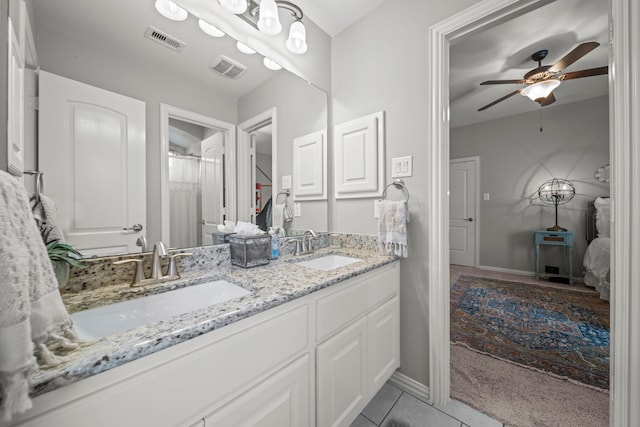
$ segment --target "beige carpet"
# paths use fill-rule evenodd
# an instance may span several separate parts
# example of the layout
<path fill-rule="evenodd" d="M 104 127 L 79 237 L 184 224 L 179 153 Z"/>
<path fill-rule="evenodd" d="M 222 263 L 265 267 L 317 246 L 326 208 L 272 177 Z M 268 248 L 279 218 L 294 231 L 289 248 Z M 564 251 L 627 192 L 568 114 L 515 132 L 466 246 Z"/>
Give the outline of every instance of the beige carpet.
<path fill-rule="evenodd" d="M 455 345 L 451 345 L 451 396 L 504 423 L 508 426 L 523 427 L 608 427 L 609 394 L 522 367 Z"/>

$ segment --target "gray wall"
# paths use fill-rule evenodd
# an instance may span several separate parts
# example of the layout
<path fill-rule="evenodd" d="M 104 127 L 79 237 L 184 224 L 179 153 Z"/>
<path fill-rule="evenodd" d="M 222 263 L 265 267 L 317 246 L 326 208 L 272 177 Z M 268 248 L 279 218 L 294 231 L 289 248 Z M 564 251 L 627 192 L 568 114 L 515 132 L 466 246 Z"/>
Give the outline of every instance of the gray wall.
<path fill-rule="evenodd" d="M 428 30 L 430 26 L 476 3 L 472 0 L 431 1 L 418 0 L 389 0 L 333 38 L 332 51 L 332 122 L 337 124 L 381 110 L 386 110 L 386 178 L 390 183 L 392 157 L 413 155 L 414 176 L 405 180 L 410 195 L 409 258 L 401 261 L 401 368 L 402 373 L 423 384 L 428 384 L 428 289 L 427 176 L 428 136 L 427 119 L 429 115 L 428 84 Z M 377 223 L 373 216 L 373 199 L 341 200 L 334 203 L 331 213 L 332 231 L 376 234 Z"/>
<path fill-rule="evenodd" d="M 532 272 L 535 268 L 535 254 L 533 242 L 533 231 L 554 226 L 555 212 L 553 207 L 542 203 L 537 196 L 537 188 L 550 178 L 570 179 L 576 188 L 576 196 L 571 202 L 558 208 L 558 224 L 574 233 L 575 243 L 573 261 L 574 276 L 582 276 L 582 260 L 586 246 L 585 231 L 585 211 L 589 200 L 609 195 L 609 185 L 601 183 L 594 178 L 595 170 L 609 162 L 608 96 L 569 104 L 548 107 L 540 111 L 453 129 L 450 134 L 450 155 L 451 159 L 480 156 L 480 265 L 502 269 Z M 544 267 L 544 255 L 548 256 L 548 265 L 562 266 L 562 255 L 556 251 L 544 250 L 541 259 Z M 490 201 L 482 200 L 482 193 L 490 193 Z M 543 132 L 539 131 L 542 116 Z"/>
<path fill-rule="evenodd" d="M 238 108 L 238 118 L 240 123 L 253 117 L 271 108 L 276 106 L 277 128 L 277 170 L 278 176 L 271 176 L 276 188 L 281 189 L 281 177 L 285 175 L 292 175 L 293 167 L 293 139 L 317 131 L 327 129 L 328 113 L 327 107 L 328 101 L 326 93 L 290 73 L 279 73 L 263 85 L 239 99 Z M 293 218 L 290 228 L 297 229 L 304 229 L 311 228 L 317 231 L 328 231 L 328 201 L 305 201 L 300 203 L 302 216 Z M 292 201 L 290 198 L 290 204 L 293 211 Z"/>

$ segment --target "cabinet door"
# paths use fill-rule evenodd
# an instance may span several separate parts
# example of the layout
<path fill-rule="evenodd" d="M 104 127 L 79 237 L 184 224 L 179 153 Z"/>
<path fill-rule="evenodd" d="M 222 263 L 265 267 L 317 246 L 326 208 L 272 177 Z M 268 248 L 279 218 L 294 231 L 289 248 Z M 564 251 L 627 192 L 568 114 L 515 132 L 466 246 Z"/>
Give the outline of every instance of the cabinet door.
<path fill-rule="evenodd" d="M 369 385 L 368 389 L 371 394 L 375 394 L 382 386 L 400 365 L 399 338 L 399 297 L 395 297 L 367 315 L 368 317 L 368 375 Z"/>
<path fill-rule="evenodd" d="M 219 410 L 205 417 L 205 427 L 219 426 L 293 427 L 308 426 L 310 422 L 309 358 L 308 354 L 298 359 L 252 389 Z"/>
<path fill-rule="evenodd" d="M 364 407 L 368 398 L 367 387 L 367 319 L 363 318 L 329 339 L 317 347 L 317 418 L 319 427 L 343 425 L 348 425 Z"/>

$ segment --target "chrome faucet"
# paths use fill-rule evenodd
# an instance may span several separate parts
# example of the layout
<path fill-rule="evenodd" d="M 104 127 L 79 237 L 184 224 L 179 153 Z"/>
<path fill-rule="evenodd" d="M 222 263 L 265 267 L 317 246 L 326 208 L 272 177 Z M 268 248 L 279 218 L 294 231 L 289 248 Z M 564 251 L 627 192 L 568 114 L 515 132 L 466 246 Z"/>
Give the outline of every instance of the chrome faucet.
<path fill-rule="evenodd" d="M 309 229 L 304 232 L 302 240 L 302 253 L 305 254 L 312 253 L 313 251 L 312 244 L 312 240 L 318 239 L 316 233 L 311 229 Z"/>
<path fill-rule="evenodd" d="M 118 265 L 132 262 L 136 263 L 136 270 L 133 278 L 131 282 L 131 287 L 141 286 L 160 283 L 180 278 L 177 269 L 175 260 L 180 257 L 193 255 L 190 253 L 176 253 L 169 256 L 166 246 L 161 240 L 155 243 L 152 255 L 152 260 L 151 277 L 145 278 L 143 263 L 143 259 L 127 259 L 113 262 L 114 265 Z M 167 268 L 167 274 L 163 276 L 161 261 L 164 258 L 169 258 L 169 264 Z"/>

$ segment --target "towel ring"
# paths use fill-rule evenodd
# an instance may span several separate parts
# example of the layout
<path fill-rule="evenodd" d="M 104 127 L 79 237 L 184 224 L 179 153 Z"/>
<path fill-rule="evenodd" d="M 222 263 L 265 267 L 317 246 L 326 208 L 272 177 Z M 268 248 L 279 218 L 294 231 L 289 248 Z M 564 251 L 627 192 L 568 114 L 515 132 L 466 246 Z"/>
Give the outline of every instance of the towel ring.
<path fill-rule="evenodd" d="M 283 195 L 285 196 L 285 203 L 286 203 L 288 198 L 290 195 L 290 190 L 288 189 L 282 191 L 277 193 L 276 198 L 276 203 L 280 203 L 279 200 L 280 196 Z"/>
<path fill-rule="evenodd" d="M 393 186 L 398 189 L 401 190 L 406 197 L 405 202 L 408 203 L 409 199 L 409 193 L 407 189 L 403 180 L 401 179 L 396 179 L 391 183 L 386 186 L 383 191 L 382 198 L 382 199 L 386 199 L 386 193 L 387 189 L 391 186 Z"/>
<path fill-rule="evenodd" d="M 28 171 L 24 171 L 25 174 L 31 175 L 35 175 L 35 184 L 36 188 L 35 192 L 36 200 L 39 204 L 40 200 L 40 196 L 43 192 L 44 191 L 43 186 L 44 186 L 43 181 L 43 172 L 39 171 L 30 170 Z"/>

